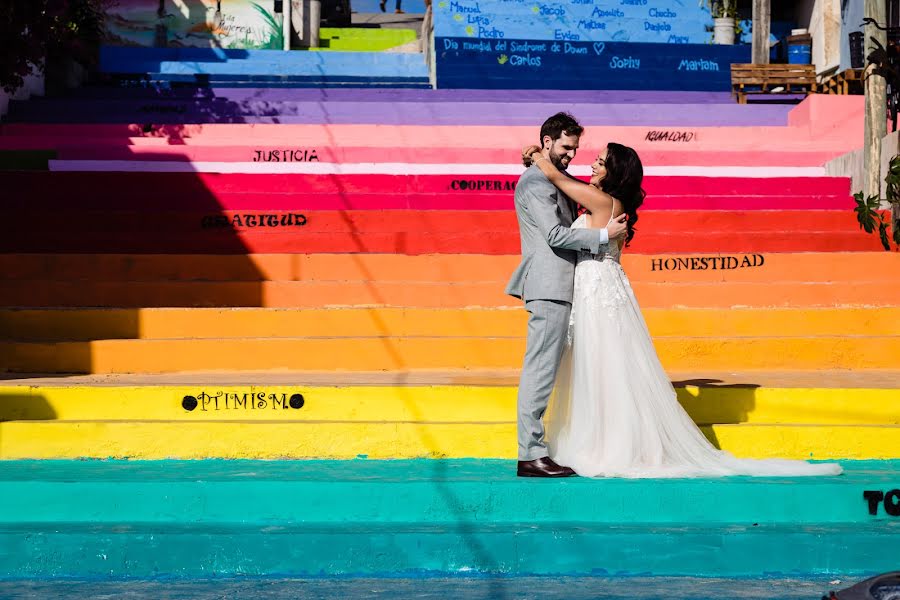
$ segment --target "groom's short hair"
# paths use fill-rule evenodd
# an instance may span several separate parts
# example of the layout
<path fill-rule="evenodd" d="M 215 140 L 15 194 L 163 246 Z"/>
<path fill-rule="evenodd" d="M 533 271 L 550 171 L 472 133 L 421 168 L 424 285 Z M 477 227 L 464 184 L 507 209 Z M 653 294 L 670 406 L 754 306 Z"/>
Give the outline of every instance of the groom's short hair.
<path fill-rule="evenodd" d="M 541 145 L 543 145 L 543 140 L 545 136 L 549 136 L 554 141 L 560 138 L 563 134 L 575 136 L 579 136 L 583 133 L 584 129 L 571 114 L 564 112 L 559 112 L 548 118 L 541 127 L 540 136 Z"/>

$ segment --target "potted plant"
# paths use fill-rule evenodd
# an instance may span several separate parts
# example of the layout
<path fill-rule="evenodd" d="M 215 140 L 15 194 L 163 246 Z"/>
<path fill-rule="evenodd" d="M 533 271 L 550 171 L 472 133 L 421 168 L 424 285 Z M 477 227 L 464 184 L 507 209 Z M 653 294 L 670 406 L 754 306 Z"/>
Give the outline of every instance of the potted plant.
<path fill-rule="evenodd" d="M 714 43 L 730 45 L 735 43 L 735 35 L 737 16 L 737 0 L 701 0 L 701 6 L 705 5 L 708 9 L 714 21 Z"/>

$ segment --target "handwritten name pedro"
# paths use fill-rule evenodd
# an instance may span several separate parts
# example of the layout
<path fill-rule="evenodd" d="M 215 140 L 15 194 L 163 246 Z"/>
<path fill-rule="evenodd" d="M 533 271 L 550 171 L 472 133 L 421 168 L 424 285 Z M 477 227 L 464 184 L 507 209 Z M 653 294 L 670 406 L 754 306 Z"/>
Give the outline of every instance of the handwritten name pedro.
<path fill-rule="evenodd" d="M 739 256 L 698 256 L 663 258 L 651 258 L 651 271 L 680 271 L 685 270 L 694 271 L 717 270 L 733 270 L 743 268 L 755 268 L 762 267 L 765 263 L 765 257 L 759 254 Z"/>

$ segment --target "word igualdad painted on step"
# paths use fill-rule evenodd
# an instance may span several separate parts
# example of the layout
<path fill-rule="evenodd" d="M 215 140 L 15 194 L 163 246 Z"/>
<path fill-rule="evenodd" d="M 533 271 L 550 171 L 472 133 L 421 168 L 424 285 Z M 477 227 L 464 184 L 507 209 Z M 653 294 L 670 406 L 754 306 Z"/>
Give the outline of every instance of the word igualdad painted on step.
<path fill-rule="evenodd" d="M 883 505 L 884 511 L 887 515 L 895 517 L 900 517 L 900 489 L 895 489 L 885 492 L 877 490 L 867 490 L 863 492 L 864 499 L 868 504 L 868 513 L 873 516 L 878 516 L 878 508 L 880 504 Z"/>
<path fill-rule="evenodd" d="M 195 396 L 187 395 L 182 398 L 181 405 L 184 410 L 191 412 L 198 410 L 202 412 L 237 410 L 280 410 L 291 409 L 298 410 L 304 406 L 305 400 L 302 394 L 256 392 L 240 393 L 220 391 L 214 394 L 202 391 Z"/>
<path fill-rule="evenodd" d="M 308 221 L 306 216 L 302 214 L 287 213 L 283 214 L 270 214 L 260 213 L 255 214 L 213 215 L 203 216 L 201 220 L 201 228 L 205 229 L 222 228 L 240 229 L 262 227 L 276 228 L 281 227 L 298 227 L 305 226 Z"/>
<path fill-rule="evenodd" d="M 755 268 L 762 267 L 765 263 L 765 257 L 759 253 L 750 255 L 738 256 L 698 256 L 663 258 L 651 258 L 651 271 L 678 271 L 731 270 L 743 268 Z"/>
<path fill-rule="evenodd" d="M 255 155 L 252 159 L 253 162 L 318 162 L 319 158 L 315 149 L 278 149 L 274 150 L 253 150 Z"/>
<path fill-rule="evenodd" d="M 688 131 L 665 131 L 651 130 L 646 134 L 645 139 L 646 141 L 657 142 L 690 142 L 696 140 L 696 132 Z"/>
<path fill-rule="evenodd" d="M 450 189 L 456 191 L 515 191 L 516 181 L 488 180 L 473 180 L 453 180 L 450 185 Z"/>

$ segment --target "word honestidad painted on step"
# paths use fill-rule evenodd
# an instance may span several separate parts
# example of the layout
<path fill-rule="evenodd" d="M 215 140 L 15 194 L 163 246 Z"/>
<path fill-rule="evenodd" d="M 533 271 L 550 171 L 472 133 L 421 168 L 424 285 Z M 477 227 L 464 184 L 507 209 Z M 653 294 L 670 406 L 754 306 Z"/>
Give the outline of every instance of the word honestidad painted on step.
<path fill-rule="evenodd" d="M 229 228 L 233 229 L 263 227 L 275 228 L 280 227 L 299 227 L 304 226 L 309 222 L 304 214 L 292 214 L 236 214 L 231 216 L 225 215 L 206 215 L 201 218 L 201 228 L 205 229 L 222 228 Z"/>
<path fill-rule="evenodd" d="M 290 394 L 284 393 L 251 392 L 245 393 L 219 392 L 212 394 L 202 391 L 195 396 L 187 395 L 182 398 L 181 405 L 184 410 L 191 412 L 199 409 L 200 412 L 210 412 L 236 410 L 254 411 L 259 410 L 278 410 L 293 409 L 298 410 L 304 406 L 305 400 L 302 394 L 298 393 Z"/>
<path fill-rule="evenodd" d="M 864 499 L 868 504 L 868 511 L 870 515 L 877 516 L 879 504 L 883 504 L 884 511 L 887 515 L 895 517 L 900 517 L 900 489 L 895 489 L 887 492 L 883 492 L 878 490 L 867 490 L 863 492 Z"/>
<path fill-rule="evenodd" d="M 760 254 L 733 256 L 700 256 L 661 258 L 651 258 L 651 271 L 679 271 L 686 270 L 693 271 L 716 270 L 733 270 L 743 268 L 755 268 L 762 267 L 765 263 L 765 257 Z"/>
<path fill-rule="evenodd" d="M 253 150 L 254 155 L 251 162 L 319 162 L 319 158 L 315 149 L 278 149 L 274 150 Z"/>

